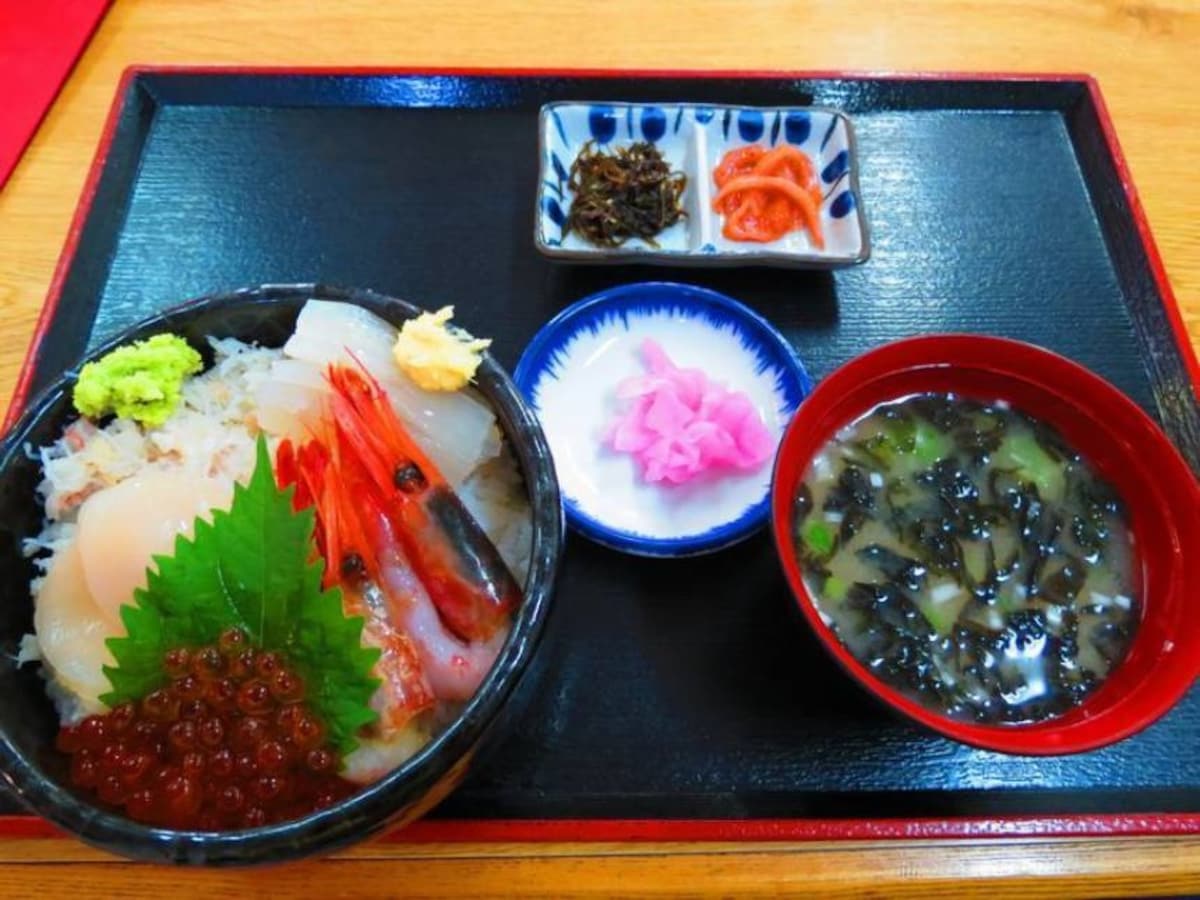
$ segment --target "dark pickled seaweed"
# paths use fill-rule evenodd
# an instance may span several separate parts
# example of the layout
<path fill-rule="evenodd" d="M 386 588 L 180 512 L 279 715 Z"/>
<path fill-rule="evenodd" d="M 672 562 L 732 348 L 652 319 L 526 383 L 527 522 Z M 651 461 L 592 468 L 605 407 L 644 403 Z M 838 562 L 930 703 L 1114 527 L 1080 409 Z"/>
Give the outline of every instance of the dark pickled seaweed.
<path fill-rule="evenodd" d="M 564 233 L 576 232 L 592 244 L 605 247 L 619 247 L 631 238 L 639 238 L 654 246 L 656 236 L 686 215 L 681 201 L 688 179 L 682 172 L 672 171 L 657 147 L 647 142 L 638 142 L 610 153 L 595 149 L 589 140 L 571 166 L 568 185 L 573 194 Z"/>
<path fill-rule="evenodd" d="M 815 458 L 796 499 L 796 547 L 820 612 L 852 653 L 882 680 L 944 714 L 985 723 L 1023 723 L 1060 715 L 1084 700 L 1124 658 L 1137 625 L 1138 599 L 1132 544 L 1120 499 L 1055 429 L 999 403 L 987 404 L 946 394 L 926 394 L 883 405 L 839 433 Z"/>

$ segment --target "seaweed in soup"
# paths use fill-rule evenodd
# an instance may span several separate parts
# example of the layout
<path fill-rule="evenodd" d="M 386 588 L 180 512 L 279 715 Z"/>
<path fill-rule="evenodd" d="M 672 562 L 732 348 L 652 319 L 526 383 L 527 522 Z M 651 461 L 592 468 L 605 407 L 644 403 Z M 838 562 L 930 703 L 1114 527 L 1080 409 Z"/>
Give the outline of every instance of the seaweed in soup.
<path fill-rule="evenodd" d="M 1139 610 L 1132 543 L 1120 499 L 1055 429 L 1000 402 L 990 404 L 949 394 L 922 394 L 883 405 L 844 429 L 814 458 L 795 503 L 796 549 L 818 609 L 852 654 L 879 678 L 922 703 L 951 716 L 988 723 L 1021 723 L 1060 715 L 1084 700 L 1124 658 L 1136 629 Z"/>

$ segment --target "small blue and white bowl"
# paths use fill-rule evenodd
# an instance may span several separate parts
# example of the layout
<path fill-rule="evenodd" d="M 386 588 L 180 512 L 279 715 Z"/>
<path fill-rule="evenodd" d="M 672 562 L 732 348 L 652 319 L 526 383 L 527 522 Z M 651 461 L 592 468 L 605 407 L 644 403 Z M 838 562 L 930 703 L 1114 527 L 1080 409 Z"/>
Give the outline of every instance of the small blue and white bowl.
<path fill-rule="evenodd" d="M 534 240 L 538 251 L 553 258 L 579 262 L 637 262 L 683 265 L 729 266 L 754 264 L 829 269 L 861 263 L 870 257 L 870 240 L 859 187 L 857 150 L 850 118 L 837 110 L 818 107 L 759 107 L 666 103 L 650 104 L 558 102 L 542 106 L 539 122 L 539 175 Z M 637 238 L 615 248 L 595 246 L 565 227 L 573 196 L 569 186 L 569 169 L 588 141 L 607 151 L 639 141 L 654 143 L 673 170 L 684 172 L 689 180 L 682 199 L 686 216 L 655 238 L 658 247 Z M 768 148 L 791 143 L 812 159 L 824 195 L 819 212 L 825 247 L 816 248 L 805 231 L 793 231 L 776 241 L 764 243 L 731 241 L 722 236 L 723 218 L 710 207 L 715 189 L 712 172 L 728 150 L 753 143 Z"/>
<path fill-rule="evenodd" d="M 778 447 L 786 426 L 813 384 L 788 341 L 763 318 L 739 302 L 703 287 L 652 281 L 626 285 L 597 293 L 564 309 L 534 336 L 516 368 L 514 379 L 532 405 L 550 445 L 569 522 L 584 535 L 611 548 L 643 556 L 672 557 L 706 554 L 739 542 L 761 528 L 769 515 L 772 458 L 753 473 L 726 473 L 678 485 L 644 482 L 633 455 L 610 450 L 603 437 L 621 406 L 616 397 L 617 386 L 625 378 L 646 373 L 640 350 L 646 338 L 655 339 L 678 367 L 701 369 L 713 380 L 749 396 Z"/>

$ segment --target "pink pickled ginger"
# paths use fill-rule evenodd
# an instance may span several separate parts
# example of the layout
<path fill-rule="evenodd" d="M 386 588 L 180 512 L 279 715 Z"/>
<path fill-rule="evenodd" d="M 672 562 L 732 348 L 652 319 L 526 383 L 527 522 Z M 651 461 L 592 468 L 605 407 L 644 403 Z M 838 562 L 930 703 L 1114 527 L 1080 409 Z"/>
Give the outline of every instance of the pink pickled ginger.
<path fill-rule="evenodd" d="M 657 342 L 647 338 L 640 347 L 648 373 L 624 379 L 617 387 L 617 397 L 630 403 L 611 423 L 603 441 L 614 450 L 634 455 L 646 482 L 683 483 L 710 472 L 755 470 L 770 458 L 775 447 L 771 435 L 747 395 L 710 380 L 702 370 L 677 368 Z"/>

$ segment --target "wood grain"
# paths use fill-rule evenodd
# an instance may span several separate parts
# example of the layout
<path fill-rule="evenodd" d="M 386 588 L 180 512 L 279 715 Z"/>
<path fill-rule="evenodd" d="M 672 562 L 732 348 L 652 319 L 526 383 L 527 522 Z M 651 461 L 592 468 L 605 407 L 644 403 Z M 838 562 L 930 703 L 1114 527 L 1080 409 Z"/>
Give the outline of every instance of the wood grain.
<path fill-rule="evenodd" d="M 374 844 L 329 859 L 276 868 L 266 877 L 262 871 L 202 871 L 140 866 L 108 860 L 96 852 L 65 841 L 29 842 L 0 852 L 0 897 L 27 897 L 32 886 L 45 895 L 119 896 L 125 898 L 258 896 L 268 889 L 274 897 L 467 897 L 512 896 L 557 898 L 635 896 L 857 897 L 920 898 L 1043 898 L 1061 900 L 1078 897 L 1163 896 L 1194 891 L 1197 880 L 1178 839 L 1142 838 L 1119 841 L 1072 840 L 948 842 L 734 845 L 611 845 L 548 844 L 428 845 Z"/>
<path fill-rule="evenodd" d="M 1060 71 L 1088 72 L 1099 77 L 1194 343 L 1200 337 L 1200 183 L 1193 171 L 1200 154 L 1200 97 L 1190 84 L 1200 39 L 1200 5 L 1191 0 L 1061 0 L 924 0 L 886 5 L 872 0 L 700 0 L 646 3 L 642 0 L 492 0 L 306 2 L 294 0 L 117 0 L 0 198 L 0 398 L 9 398 L 120 73 L 130 63 L 304 65 L 461 66 Z M 59 895 L 140 897 L 250 895 L 413 896 L 795 895 L 925 897 L 1095 897 L 1200 892 L 1200 839 L 1144 839 L 823 844 L 697 845 L 435 845 L 373 844 L 338 858 L 260 873 L 179 871 L 130 866 L 66 840 L 14 841 L 0 845 L 0 896 Z"/>

